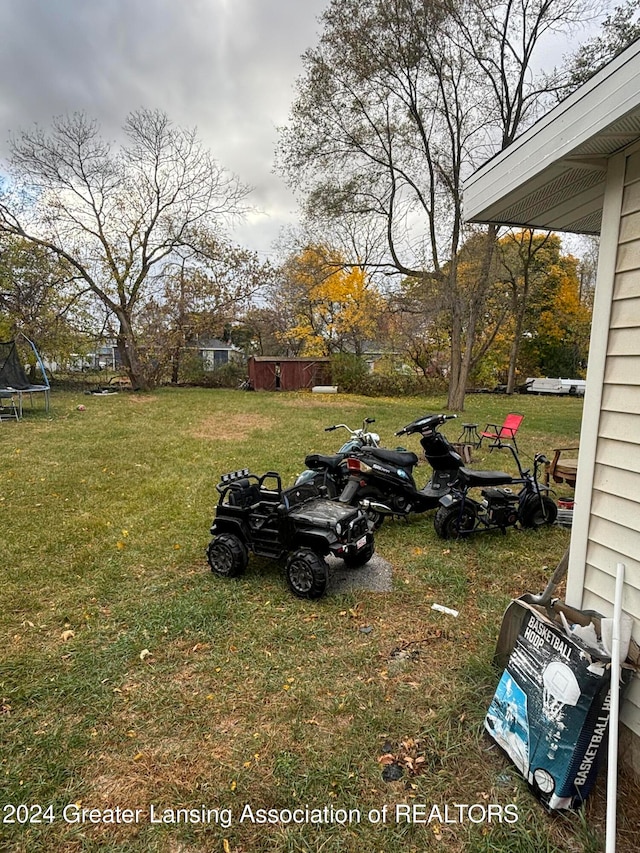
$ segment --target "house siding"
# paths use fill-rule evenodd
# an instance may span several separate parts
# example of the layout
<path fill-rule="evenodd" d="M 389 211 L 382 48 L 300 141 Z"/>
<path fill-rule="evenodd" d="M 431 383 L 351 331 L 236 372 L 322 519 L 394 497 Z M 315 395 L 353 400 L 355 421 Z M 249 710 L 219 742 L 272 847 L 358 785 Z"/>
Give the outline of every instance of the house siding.
<path fill-rule="evenodd" d="M 616 563 L 623 562 L 626 566 L 623 607 L 635 620 L 633 635 L 637 642 L 640 638 L 640 489 L 637 484 L 640 471 L 640 152 L 636 151 L 627 157 L 624 175 L 624 186 L 604 373 L 601 409 L 598 429 L 584 577 L 583 608 L 596 610 L 607 616 L 611 615 L 614 595 Z M 634 679 L 622 707 L 620 720 L 640 737 L 640 679 Z"/>

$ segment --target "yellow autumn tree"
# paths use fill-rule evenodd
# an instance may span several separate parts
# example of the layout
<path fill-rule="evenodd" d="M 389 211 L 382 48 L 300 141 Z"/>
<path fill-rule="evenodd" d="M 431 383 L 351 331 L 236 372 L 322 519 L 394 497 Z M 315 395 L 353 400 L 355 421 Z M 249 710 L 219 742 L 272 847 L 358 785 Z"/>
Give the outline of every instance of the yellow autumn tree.
<path fill-rule="evenodd" d="M 376 337 L 378 320 L 385 306 L 385 301 L 362 267 L 346 265 L 340 253 L 323 246 L 310 246 L 289 259 L 283 267 L 282 286 L 286 293 L 291 322 L 280 338 L 284 341 L 297 343 L 296 348 L 301 355 L 328 355 L 338 352 L 352 352 L 360 356 L 366 341 Z"/>
<path fill-rule="evenodd" d="M 588 353 L 591 321 L 591 307 L 580 299 L 579 283 L 576 271 L 577 262 L 571 257 L 562 259 L 563 263 L 554 266 L 551 272 L 556 285 L 548 305 L 541 310 L 536 333 L 531 342 L 531 347 L 535 348 L 541 368 L 542 375 L 572 377 L 580 377 L 584 375 Z"/>

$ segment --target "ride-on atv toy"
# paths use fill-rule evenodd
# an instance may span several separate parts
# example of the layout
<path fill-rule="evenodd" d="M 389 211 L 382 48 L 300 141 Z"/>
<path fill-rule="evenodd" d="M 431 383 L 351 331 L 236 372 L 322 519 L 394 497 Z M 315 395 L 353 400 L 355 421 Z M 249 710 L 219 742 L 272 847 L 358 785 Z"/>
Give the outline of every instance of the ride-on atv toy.
<path fill-rule="evenodd" d="M 299 485 L 283 490 L 279 474 L 270 471 L 259 477 L 245 469 L 223 475 L 216 488 L 220 495 L 210 532 L 214 536 L 207 549 L 207 558 L 212 571 L 222 576 L 233 577 L 241 575 L 247 567 L 249 552 L 273 559 L 285 559 L 285 573 L 291 591 L 300 598 L 314 599 L 324 595 L 328 580 L 327 555 L 332 554 L 342 559 L 347 567 L 356 568 L 368 562 L 374 554 L 374 542 L 364 513 L 357 507 L 346 506 L 326 498 L 317 486 L 311 483 Z"/>

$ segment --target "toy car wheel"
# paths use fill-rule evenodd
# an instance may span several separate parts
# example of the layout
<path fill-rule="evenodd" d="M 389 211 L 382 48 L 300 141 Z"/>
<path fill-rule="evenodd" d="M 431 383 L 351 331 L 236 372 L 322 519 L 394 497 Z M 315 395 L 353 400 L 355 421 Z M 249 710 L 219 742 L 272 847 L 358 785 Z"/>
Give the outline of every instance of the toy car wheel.
<path fill-rule="evenodd" d="M 372 540 L 358 551 L 349 555 L 345 555 L 343 558 L 344 563 L 347 568 L 357 568 L 363 566 L 372 558 L 375 551 L 374 541 Z"/>
<path fill-rule="evenodd" d="M 536 528 L 553 524 L 556 520 L 558 512 L 558 508 L 555 502 L 545 494 L 539 497 L 533 496 L 525 501 L 521 508 L 519 521 L 522 527 L 529 528 Z"/>
<path fill-rule="evenodd" d="M 475 525 L 476 519 L 475 513 L 471 507 L 467 506 L 462 509 L 462 515 L 460 504 L 457 503 L 447 507 L 440 507 L 437 512 L 434 521 L 435 531 L 440 538 L 447 539 L 457 539 L 464 533 L 472 531 Z"/>
<path fill-rule="evenodd" d="M 246 548 L 241 540 L 233 534 L 220 534 L 211 540 L 207 549 L 207 558 L 212 572 L 225 577 L 237 577 L 245 571 L 248 563 L 248 556 Z"/>
<path fill-rule="evenodd" d="M 307 548 L 300 548 L 288 557 L 285 568 L 288 584 L 293 594 L 300 598 L 311 599 L 319 598 L 324 594 L 328 581 L 328 568 L 325 560 L 318 554 Z"/>

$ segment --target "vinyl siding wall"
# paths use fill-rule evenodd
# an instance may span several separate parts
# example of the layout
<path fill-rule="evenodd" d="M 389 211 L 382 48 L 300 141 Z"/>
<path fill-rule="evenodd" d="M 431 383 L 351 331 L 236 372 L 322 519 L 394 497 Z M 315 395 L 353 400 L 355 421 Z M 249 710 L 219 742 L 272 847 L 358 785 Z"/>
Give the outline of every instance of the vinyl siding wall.
<path fill-rule="evenodd" d="M 622 206 L 604 370 L 604 377 L 595 455 L 582 606 L 594 609 L 607 616 L 612 614 L 616 564 L 622 561 L 626 566 L 623 607 L 635 620 L 634 639 L 640 643 L 640 151 L 635 150 L 626 160 Z M 640 676 L 633 681 L 622 708 L 621 720 L 640 737 Z M 594 335 L 598 320 L 594 315 Z"/>

